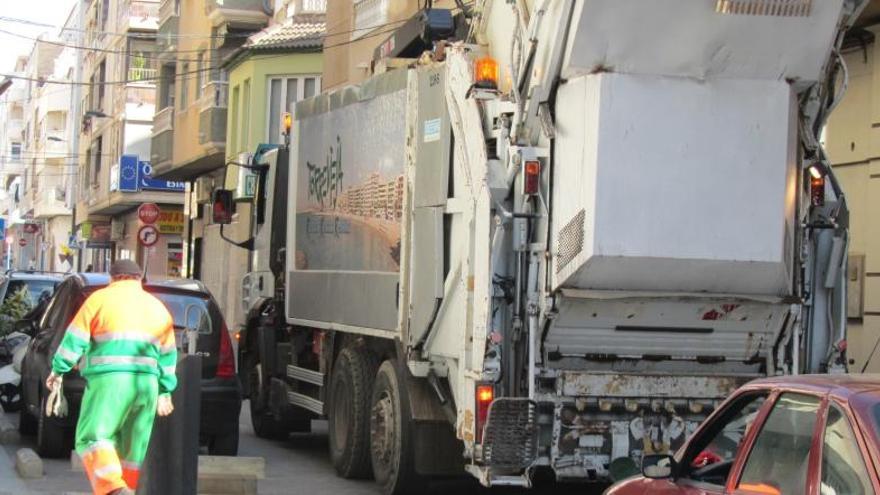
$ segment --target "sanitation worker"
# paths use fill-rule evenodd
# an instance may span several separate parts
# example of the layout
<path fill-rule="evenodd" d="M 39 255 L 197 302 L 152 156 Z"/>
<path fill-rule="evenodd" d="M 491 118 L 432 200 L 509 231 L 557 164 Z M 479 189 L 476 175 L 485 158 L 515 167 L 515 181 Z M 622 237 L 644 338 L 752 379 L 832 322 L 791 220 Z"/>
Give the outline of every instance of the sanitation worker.
<path fill-rule="evenodd" d="M 175 369 L 177 357 L 172 316 L 161 302 L 142 288 L 140 267 L 130 259 L 114 262 L 110 269 L 111 285 L 93 293 L 84 303 L 70 324 L 52 362 L 52 371 L 46 383 L 50 390 L 60 386 L 61 375 L 70 371 L 85 355 L 80 371 L 87 383 L 82 402 L 76 432 L 75 448 L 81 457 L 95 494 L 132 494 L 137 487 L 140 467 L 145 457 L 155 415 L 165 416 L 174 411 L 170 396 L 177 384 Z"/>

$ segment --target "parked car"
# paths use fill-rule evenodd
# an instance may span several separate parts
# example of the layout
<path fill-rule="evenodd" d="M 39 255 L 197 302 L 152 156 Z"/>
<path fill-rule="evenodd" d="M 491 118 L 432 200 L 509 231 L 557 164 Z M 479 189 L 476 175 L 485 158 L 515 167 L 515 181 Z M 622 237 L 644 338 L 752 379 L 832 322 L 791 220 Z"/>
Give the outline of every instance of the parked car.
<path fill-rule="evenodd" d="M 179 351 L 187 349 L 190 341 L 186 329 L 197 330 L 199 335 L 194 349 L 188 349 L 202 357 L 201 410 L 200 435 L 201 442 L 212 455 L 237 455 L 239 432 L 238 423 L 241 404 L 241 388 L 236 374 L 233 348 L 230 336 L 219 308 L 209 292 L 201 282 L 190 280 L 145 282 L 145 289 L 157 297 L 166 305 L 173 316 Z M 29 329 L 33 337 L 22 364 L 22 410 L 19 427 L 23 434 L 36 434 L 39 454 L 49 457 L 65 457 L 70 451 L 85 383 L 75 370 L 65 376 L 64 391 L 69 403 L 70 413 L 66 418 L 46 417 L 44 405 L 48 395 L 44 382 L 51 370 L 51 361 L 69 323 L 88 295 L 110 283 L 108 274 L 84 273 L 69 276 L 59 286 L 40 320 Z"/>
<path fill-rule="evenodd" d="M 644 455 L 642 465 L 642 475 L 616 484 L 607 491 L 607 495 L 652 494 L 719 494 L 726 493 L 772 495 L 866 495 L 880 492 L 880 376 L 860 375 L 807 375 L 758 380 L 743 386 L 719 407 L 697 430 L 675 455 Z"/>
<path fill-rule="evenodd" d="M 52 296 L 56 287 L 64 278 L 63 274 L 49 272 L 31 271 L 9 271 L 0 276 L 0 305 L 9 297 L 22 289 L 26 289 L 29 302 L 31 307 L 35 307 L 43 300 Z"/>

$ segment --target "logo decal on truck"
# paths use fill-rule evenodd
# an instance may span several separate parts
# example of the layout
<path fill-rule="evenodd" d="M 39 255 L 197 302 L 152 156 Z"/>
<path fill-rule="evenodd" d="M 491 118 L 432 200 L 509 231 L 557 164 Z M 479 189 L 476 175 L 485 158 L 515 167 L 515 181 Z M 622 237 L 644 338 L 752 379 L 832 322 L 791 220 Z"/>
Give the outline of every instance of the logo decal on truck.
<path fill-rule="evenodd" d="M 342 153 L 341 138 L 337 136 L 337 144 L 334 157 L 334 146 L 330 147 L 329 152 L 327 156 L 325 165 L 322 167 L 312 163 L 306 162 L 309 172 L 309 187 L 308 196 L 310 200 L 317 200 L 322 210 L 328 206 L 332 209 L 335 209 L 337 205 L 337 200 L 342 190 L 342 181 L 343 177 L 342 164 Z"/>

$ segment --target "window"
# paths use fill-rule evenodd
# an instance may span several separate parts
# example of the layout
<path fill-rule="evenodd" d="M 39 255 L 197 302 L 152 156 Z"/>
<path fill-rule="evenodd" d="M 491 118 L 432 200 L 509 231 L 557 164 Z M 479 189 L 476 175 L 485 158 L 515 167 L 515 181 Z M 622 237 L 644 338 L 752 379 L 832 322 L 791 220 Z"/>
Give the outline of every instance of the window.
<path fill-rule="evenodd" d="M 107 26 L 107 22 L 109 17 L 110 0 L 103 0 L 101 8 L 100 20 L 101 26 L 101 30 L 106 30 Z"/>
<path fill-rule="evenodd" d="M 12 160 L 20 160 L 21 156 L 21 143 L 19 142 L 15 142 L 11 143 L 11 156 Z"/>
<path fill-rule="evenodd" d="M 755 442 L 747 460 L 738 487 L 739 489 L 764 493 L 777 492 L 783 495 L 803 494 L 805 492 L 809 454 L 820 401 L 817 397 L 793 393 L 784 393 L 776 402 Z"/>
<path fill-rule="evenodd" d="M 721 487 L 726 483 L 729 473 L 741 444 L 767 397 L 766 393 L 758 393 L 745 395 L 731 404 L 701 437 L 695 439 L 688 451 L 686 459 L 683 461 L 686 471 L 682 473 L 684 478 Z"/>
<path fill-rule="evenodd" d="M 868 474 L 854 433 L 845 414 L 836 406 L 832 405 L 829 410 L 824 436 L 822 455 L 822 470 L 820 490 L 820 495 L 866 495 L 874 493 L 870 483 Z"/>
<path fill-rule="evenodd" d="M 103 136 L 99 136 L 96 140 L 93 155 L 92 153 L 93 162 L 91 167 L 92 175 L 91 179 L 92 181 L 92 187 L 98 187 L 99 185 L 102 162 L 103 142 Z"/>
<path fill-rule="evenodd" d="M 241 114 L 242 118 L 241 122 L 240 147 L 246 149 L 250 149 L 250 137 L 249 133 L 250 113 L 250 105 L 251 83 L 250 79 L 246 79 L 243 84 L 242 95 L 242 107 Z"/>
<path fill-rule="evenodd" d="M 196 80 L 196 86 L 195 91 L 196 95 L 196 99 L 200 99 L 203 94 L 204 79 L 205 61 L 205 51 L 203 50 L 198 53 L 197 57 Z"/>
<path fill-rule="evenodd" d="M 230 130 L 230 149 L 226 150 L 234 156 L 239 152 L 238 139 L 238 129 L 241 124 L 239 120 L 239 105 L 240 101 L 239 96 L 240 87 L 237 85 L 233 88 L 230 111 L 232 112 L 230 121 L 232 125 Z"/>
<path fill-rule="evenodd" d="M 106 61 L 103 61 L 99 66 L 97 77 L 97 99 L 95 107 L 96 110 L 103 110 L 104 106 L 105 85 L 106 79 Z"/>
<path fill-rule="evenodd" d="M 181 72 L 180 77 L 180 93 L 179 102 L 181 110 L 185 110 L 187 106 L 188 94 L 188 81 L 187 79 L 190 67 L 188 63 L 183 63 Z"/>
<path fill-rule="evenodd" d="M 318 77 L 281 77 L 269 79 L 269 102 L 267 132 L 267 142 L 280 145 L 283 141 L 281 120 L 284 113 L 289 112 L 293 104 L 303 99 L 314 96 L 319 90 L 320 81 Z"/>

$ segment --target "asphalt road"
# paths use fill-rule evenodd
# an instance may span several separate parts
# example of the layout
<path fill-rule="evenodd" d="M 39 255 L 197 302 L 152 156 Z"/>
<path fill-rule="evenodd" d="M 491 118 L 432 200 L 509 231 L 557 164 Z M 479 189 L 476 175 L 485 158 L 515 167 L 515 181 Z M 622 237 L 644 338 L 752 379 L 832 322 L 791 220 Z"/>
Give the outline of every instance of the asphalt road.
<path fill-rule="evenodd" d="M 313 432 L 308 434 L 295 434 L 285 441 L 269 441 L 257 438 L 251 427 L 247 404 L 245 402 L 240 420 L 241 435 L 239 455 L 262 457 L 266 459 L 266 479 L 258 481 L 259 494 L 274 495 L 288 494 L 319 495 L 374 495 L 378 493 L 371 480 L 347 480 L 337 477 L 330 463 L 327 446 L 326 421 L 313 421 Z M 428 483 L 419 491 L 419 495 L 499 495 L 568 494 L 589 495 L 601 493 L 601 490 L 580 485 L 557 485 L 547 482 L 539 483 L 533 490 L 513 489 L 508 488 L 486 490 L 470 478 L 458 480 Z M 16 480 L 18 487 L 24 486 L 28 493 L 40 494 L 87 493 L 91 490 L 83 472 L 71 472 L 69 459 L 60 460 L 44 459 L 46 477 L 36 480 Z M 8 459 L 13 459 L 17 448 L 34 446 L 34 437 L 24 437 L 20 445 L 6 445 L 5 449 Z M 16 493 L 21 491 L 5 488 L 0 480 L 0 492 Z M 9 419 L 16 425 L 18 418 L 16 414 L 8 414 Z"/>

